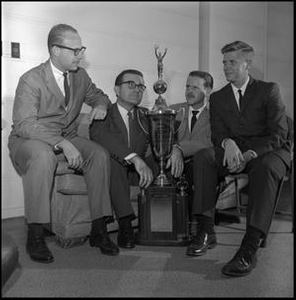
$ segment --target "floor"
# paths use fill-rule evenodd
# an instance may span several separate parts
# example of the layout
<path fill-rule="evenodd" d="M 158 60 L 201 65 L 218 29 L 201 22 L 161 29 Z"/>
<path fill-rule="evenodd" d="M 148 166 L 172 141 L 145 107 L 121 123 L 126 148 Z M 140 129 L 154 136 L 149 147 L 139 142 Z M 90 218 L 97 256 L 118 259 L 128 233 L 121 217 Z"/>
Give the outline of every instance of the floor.
<path fill-rule="evenodd" d="M 150 246 L 138 245 L 132 250 L 122 249 L 116 258 L 104 256 L 86 243 L 84 245 L 65 250 L 55 244 L 54 237 L 48 237 L 48 244 L 55 257 L 55 262 L 48 265 L 39 264 L 31 261 L 25 251 L 26 229 L 23 217 L 2 220 L 2 230 L 6 231 L 13 237 L 19 248 L 20 258 L 20 266 L 7 283 L 2 291 L 2 297 L 192 297 L 196 298 L 211 297 L 219 298 L 241 297 L 245 298 L 274 297 L 294 297 L 294 236 L 291 232 L 292 227 L 291 216 L 291 199 L 290 186 L 285 184 L 279 208 L 282 212 L 275 215 L 269 234 L 267 247 L 258 250 L 258 264 L 249 276 L 241 278 L 230 278 L 221 274 L 221 269 L 226 262 L 230 260 L 239 246 L 245 229 L 245 219 L 243 215 L 239 216 L 240 223 L 231 223 L 221 222 L 216 228 L 218 245 L 201 257 L 189 257 L 185 255 L 186 247 L 162 246 Z M 228 209 L 227 213 L 238 216 L 235 209 Z M 109 234 L 116 243 L 117 232 Z"/>

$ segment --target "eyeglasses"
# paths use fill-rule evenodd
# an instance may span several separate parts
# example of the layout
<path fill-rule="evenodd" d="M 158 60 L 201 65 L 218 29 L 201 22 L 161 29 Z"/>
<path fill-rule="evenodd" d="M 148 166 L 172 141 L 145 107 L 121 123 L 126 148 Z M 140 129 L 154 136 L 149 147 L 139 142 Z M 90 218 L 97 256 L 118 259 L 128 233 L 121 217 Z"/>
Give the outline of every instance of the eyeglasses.
<path fill-rule="evenodd" d="M 124 81 L 126 82 L 122 82 L 117 85 L 121 85 L 127 83 L 128 83 L 129 90 L 130 89 L 135 89 L 136 87 L 141 91 L 143 92 L 146 88 L 146 86 L 142 84 L 137 84 L 133 81 Z"/>
<path fill-rule="evenodd" d="M 55 44 L 51 45 L 54 46 L 64 49 L 72 50 L 73 51 L 75 56 L 78 56 L 79 54 L 83 54 L 86 49 L 87 48 L 83 46 L 80 48 L 71 48 L 66 46 Z"/>

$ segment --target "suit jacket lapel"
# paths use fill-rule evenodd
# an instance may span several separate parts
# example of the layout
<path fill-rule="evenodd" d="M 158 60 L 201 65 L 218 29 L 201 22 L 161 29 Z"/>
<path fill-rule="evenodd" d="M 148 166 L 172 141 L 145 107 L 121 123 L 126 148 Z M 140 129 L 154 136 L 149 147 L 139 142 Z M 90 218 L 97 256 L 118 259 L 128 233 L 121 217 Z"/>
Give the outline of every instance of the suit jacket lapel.
<path fill-rule="evenodd" d="M 252 100 L 254 97 L 253 98 L 254 86 L 254 80 L 251 76 L 250 79 L 250 80 L 247 86 L 243 97 L 242 100 L 241 106 L 240 113 L 244 113 L 243 112 Z"/>
<path fill-rule="evenodd" d="M 125 142 L 127 146 L 128 144 L 128 132 L 125 124 L 122 118 L 117 105 L 115 102 L 113 105 L 113 121 L 122 133 L 123 137 Z"/>
<path fill-rule="evenodd" d="M 178 135 L 180 140 L 186 135 L 189 130 L 188 125 L 189 106 L 186 104 L 183 106 L 181 106 L 185 108 L 184 117 L 183 121 L 181 120 L 182 122 L 179 129 L 179 133 Z"/>
<path fill-rule="evenodd" d="M 237 112 L 238 115 L 240 112 L 235 98 L 230 82 L 226 87 L 226 92 L 225 99 L 223 99 L 221 100 L 225 102 L 224 103 L 225 107 L 228 107 Z"/>
<path fill-rule="evenodd" d="M 55 95 L 55 100 L 56 98 L 59 102 L 59 104 L 64 103 L 64 96 L 57 83 L 54 77 L 50 64 L 49 60 L 46 62 L 45 73 L 48 89 L 51 90 L 49 91 Z"/>

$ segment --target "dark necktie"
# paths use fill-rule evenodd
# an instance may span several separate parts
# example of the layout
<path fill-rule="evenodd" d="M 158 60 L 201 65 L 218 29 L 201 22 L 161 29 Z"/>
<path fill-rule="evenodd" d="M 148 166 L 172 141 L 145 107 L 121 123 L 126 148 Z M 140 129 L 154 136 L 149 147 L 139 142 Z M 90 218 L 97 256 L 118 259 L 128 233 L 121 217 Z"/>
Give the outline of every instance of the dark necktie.
<path fill-rule="evenodd" d="M 67 73 L 65 73 L 67 72 L 63 73 L 64 79 L 64 84 L 65 98 L 65 102 L 66 106 L 68 105 L 70 97 L 70 90 L 67 77 Z"/>
<path fill-rule="evenodd" d="M 197 120 L 196 116 L 199 111 L 198 110 L 194 110 L 192 111 L 191 126 L 191 131 L 192 133 L 195 124 Z"/>
<path fill-rule="evenodd" d="M 242 99 L 243 95 L 242 97 L 242 92 L 239 88 L 238 90 L 239 96 L 239 109 L 241 110 Z"/>
<path fill-rule="evenodd" d="M 132 144 L 132 138 L 133 134 L 132 133 L 134 129 L 133 118 L 133 113 L 134 112 L 130 111 L 128 113 L 129 128 L 128 133 L 128 137 L 129 145 L 131 148 Z"/>

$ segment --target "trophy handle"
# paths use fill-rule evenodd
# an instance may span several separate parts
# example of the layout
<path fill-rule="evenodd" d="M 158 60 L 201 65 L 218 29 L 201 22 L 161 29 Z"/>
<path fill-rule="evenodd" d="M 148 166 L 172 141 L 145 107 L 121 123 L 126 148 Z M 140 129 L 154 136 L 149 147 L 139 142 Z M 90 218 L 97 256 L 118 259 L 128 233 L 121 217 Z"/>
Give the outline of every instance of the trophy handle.
<path fill-rule="evenodd" d="M 140 117 L 140 114 L 139 113 L 143 114 L 141 115 L 145 115 L 145 114 L 139 107 L 137 110 L 137 116 L 138 122 L 140 126 L 144 133 L 146 133 L 148 135 L 149 133 L 144 127 L 142 124 Z"/>
<path fill-rule="evenodd" d="M 178 115 L 181 111 L 183 112 L 182 115 L 182 120 L 179 125 L 179 126 L 174 133 L 175 134 L 179 131 L 184 120 L 185 116 L 185 108 L 183 107 L 178 111 L 177 112 Z"/>

